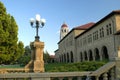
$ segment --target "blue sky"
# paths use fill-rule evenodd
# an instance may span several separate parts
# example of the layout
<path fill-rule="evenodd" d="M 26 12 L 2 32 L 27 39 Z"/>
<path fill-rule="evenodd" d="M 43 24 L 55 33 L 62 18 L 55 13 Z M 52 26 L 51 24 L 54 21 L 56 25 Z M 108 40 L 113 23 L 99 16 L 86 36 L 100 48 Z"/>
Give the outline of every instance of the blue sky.
<path fill-rule="evenodd" d="M 111 11 L 120 9 L 120 0 L 0 0 L 5 6 L 7 10 L 7 13 L 10 13 L 15 19 L 17 23 L 19 28 L 18 35 L 19 40 L 23 42 L 25 46 L 29 45 L 30 43 L 30 42 L 34 41 L 35 31 L 35 29 L 30 26 L 29 19 L 31 18 L 35 18 L 36 13 L 41 15 L 41 18 L 45 18 L 46 19 L 46 23 L 44 27 L 39 29 L 39 33 L 40 39 L 41 41 L 45 42 L 45 46 L 44 50 L 47 50 L 50 54 L 54 54 L 54 52 L 58 47 L 57 43 L 59 42 L 59 34 L 58 32 L 62 24 L 65 22 L 69 27 L 71 29 L 74 27 L 85 24 L 89 22 L 96 22 L 111 12 Z"/>

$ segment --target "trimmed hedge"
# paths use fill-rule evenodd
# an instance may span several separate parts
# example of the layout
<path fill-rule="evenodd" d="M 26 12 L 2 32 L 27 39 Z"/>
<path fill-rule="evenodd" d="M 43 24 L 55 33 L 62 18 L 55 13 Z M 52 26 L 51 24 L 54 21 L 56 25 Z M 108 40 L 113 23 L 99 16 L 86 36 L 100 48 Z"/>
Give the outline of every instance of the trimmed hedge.
<path fill-rule="evenodd" d="M 96 70 L 105 64 L 106 64 L 106 61 L 89 61 L 91 62 L 87 62 L 73 63 L 53 63 L 45 64 L 45 71 L 48 72 L 68 72 L 81 71 L 95 71 Z"/>

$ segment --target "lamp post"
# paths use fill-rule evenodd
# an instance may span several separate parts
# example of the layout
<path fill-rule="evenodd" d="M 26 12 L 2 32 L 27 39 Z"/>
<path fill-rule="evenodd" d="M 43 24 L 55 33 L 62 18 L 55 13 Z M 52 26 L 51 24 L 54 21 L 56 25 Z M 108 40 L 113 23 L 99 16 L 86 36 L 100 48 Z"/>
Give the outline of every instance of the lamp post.
<path fill-rule="evenodd" d="M 42 19 L 41 20 L 40 15 L 37 14 L 35 20 L 32 18 L 30 19 L 30 23 L 33 28 L 36 28 L 36 32 L 35 41 L 30 43 L 31 51 L 31 59 L 29 63 L 25 66 L 25 71 L 28 72 L 44 72 L 44 63 L 43 56 L 44 42 L 39 41 L 39 37 L 38 32 L 39 28 L 43 28 L 44 25 L 46 21 L 44 20 L 46 19 Z"/>
<path fill-rule="evenodd" d="M 35 20 L 33 19 L 35 18 L 31 18 L 30 21 L 30 23 L 32 27 L 32 28 L 36 28 L 36 32 L 35 41 L 39 41 L 38 29 L 40 28 L 44 28 L 43 27 L 46 21 L 45 19 L 41 19 L 39 14 L 37 14 Z M 35 26 L 34 24 L 35 22 Z"/>

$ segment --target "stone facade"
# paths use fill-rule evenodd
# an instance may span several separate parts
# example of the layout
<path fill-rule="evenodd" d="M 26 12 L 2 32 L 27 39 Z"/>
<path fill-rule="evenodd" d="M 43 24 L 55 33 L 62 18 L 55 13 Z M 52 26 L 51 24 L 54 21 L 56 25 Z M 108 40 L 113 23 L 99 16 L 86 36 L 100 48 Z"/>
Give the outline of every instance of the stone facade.
<path fill-rule="evenodd" d="M 74 45 L 75 43 L 75 39 L 74 39 L 77 34 L 79 34 L 78 31 L 78 30 L 73 29 L 72 31 L 68 33 L 70 35 L 67 35 L 58 43 L 59 47 L 59 53 L 58 54 L 60 58 L 60 60 L 59 58 L 60 62 L 73 62 L 74 57 L 73 54 L 74 52 L 75 54 L 75 49 Z M 84 30 L 80 31 L 81 32 Z M 62 54 L 59 54 L 60 53 Z M 57 57 L 57 54 L 56 55 Z"/>
<path fill-rule="evenodd" d="M 57 51 L 55 51 L 55 55 L 57 59 L 60 62 L 77 62 L 86 61 L 103 60 L 113 60 L 114 58 L 119 56 L 118 51 L 118 50 L 120 43 L 120 35 L 116 35 L 117 32 L 120 31 L 120 10 L 116 11 L 114 11 L 109 14 L 93 25 L 92 25 L 85 29 L 81 29 L 77 27 L 72 29 L 65 37 L 58 42 L 58 47 L 59 47 Z M 88 25 L 85 24 L 83 27 L 83 25 L 79 27 L 85 28 Z"/>

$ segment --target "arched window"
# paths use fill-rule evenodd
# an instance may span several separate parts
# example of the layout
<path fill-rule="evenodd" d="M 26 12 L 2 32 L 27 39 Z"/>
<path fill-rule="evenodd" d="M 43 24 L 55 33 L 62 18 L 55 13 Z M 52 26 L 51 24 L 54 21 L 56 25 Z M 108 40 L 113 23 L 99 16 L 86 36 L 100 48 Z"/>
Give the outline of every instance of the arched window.
<path fill-rule="evenodd" d="M 112 29 L 111 24 L 110 22 L 107 26 L 106 24 L 106 29 L 107 35 L 113 34 L 112 33 Z"/>
<path fill-rule="evenodd" d="M 102 26 L 102 37 L 104 37 L 104 28 Z"/>
<path fill-rule="evenodd" d="M 109 33 L 112 34 L 111 22 L 109 25 Z"/>
<path fill-rule="evenodd" d="M 66 32 L 66 29 L 63 31 Z"/>
<path fill-rule="evenodd" d="M 104 37 L 104 28 L 103 27 L 99 30 L 100 32 L 100 38 Z"/>

